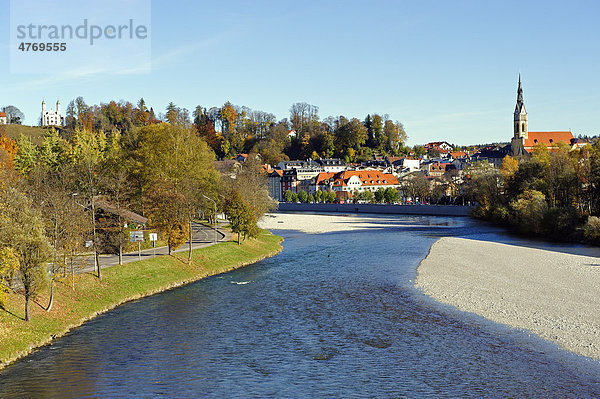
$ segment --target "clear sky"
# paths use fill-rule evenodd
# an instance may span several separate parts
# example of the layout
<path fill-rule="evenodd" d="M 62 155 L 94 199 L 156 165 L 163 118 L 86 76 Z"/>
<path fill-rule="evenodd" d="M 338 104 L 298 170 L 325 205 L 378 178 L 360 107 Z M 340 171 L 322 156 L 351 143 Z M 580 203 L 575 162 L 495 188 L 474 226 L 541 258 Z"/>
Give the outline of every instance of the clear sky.
<path fill-rule="evenodd" d="M 52 105 L 59 98 L 63 106 L 79 95 L 90 104 L 124 99 L 135 103 L 141 97 L 159 113 L 171 101 L 192 111 L 195 106 L 221 106 L 226 101 L 273 113 L 280 119 L 289 116 L 290 105 L 298 101 L 318 105 L 320 117 L 342 115 L 363 119 L 369 113 L 387 114 L 404 124 L 411 145 L 437 140 L 460 144 L 508 141 L 512 135 L 512 114 L 515 104 L 518 75 L 521 71 L 530 130 L 571 130 L 576 134 L 600 134 L 600 1 L 595 1 L 381 1 L 283 1 L 151 1 L 151 73 L 138 74 L 135 70 L 119 74 L 65 70 L 60 73 L 44 73 L 44 65 L 39 65 L 40 74 L 11 74 L 9 64 L 9 0 L 0 0 L 0 50 L 5 56 L 0 59 L 0 105 L 15 105 L 26 114 L 26 124 L 36 124 L 42 99 Z M 88 2 L 97 6 L 103 2 Z"/>

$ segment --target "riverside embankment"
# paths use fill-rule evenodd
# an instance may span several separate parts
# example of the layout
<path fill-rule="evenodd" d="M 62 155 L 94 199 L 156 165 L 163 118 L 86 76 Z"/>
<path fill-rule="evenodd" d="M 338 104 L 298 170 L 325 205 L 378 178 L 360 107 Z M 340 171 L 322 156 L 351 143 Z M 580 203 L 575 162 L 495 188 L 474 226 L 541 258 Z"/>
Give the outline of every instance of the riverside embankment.
<path fill-rule="evenodd" d="M 74 328 L 95 317 L 124 303 L 196 281 L 206 277 L 226 272 L 264 259 L 280 252 L 282 238 L 263 230 L 257 240 L 246 240 L 239 246 L 233 241 L 225 242 L 192 251 L 192 265 L 187 264 L 188 252 L 180 252 L 170 256 L 163 256 L 103 269 L 102 281 L 87 273 L 75 276 L 74 289 L 71 281 L 62 280 L 56 282 L 54 305 L 51 313 L 44 310 L 48 300 L 47 295 L 39 295 L 31 306 L 32 321 L 28 322 L 23 321 L 23 300 L 21 295 L 15 294 L 10 295 L 4 310 L 0 309 L 0 369 L 19 358 L 65 334 Z"/>

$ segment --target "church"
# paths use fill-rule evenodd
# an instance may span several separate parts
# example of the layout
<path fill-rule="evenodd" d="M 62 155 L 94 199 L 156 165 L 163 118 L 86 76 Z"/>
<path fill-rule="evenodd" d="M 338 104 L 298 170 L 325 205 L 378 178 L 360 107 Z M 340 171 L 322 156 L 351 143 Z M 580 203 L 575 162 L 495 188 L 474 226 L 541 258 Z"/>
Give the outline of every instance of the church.
<path fill-rule="evenodd" d="M 64 119 L 61 114 L 61 106 L 60 101 L 57 101 L 56 106 L 56 111 L 51 110 L 46 108 L 46 104 L 44 100 L 42 103 L 42 111 L 41 118 L 40 122 L 41 126 L 62 126 L 64 123 Z"/>
<path fill-rule="evenodd" d="M 524 103 L 521 76 L 519 75 L 517 94 L 517 101 L 515 109 L 513 122 L 514 134 L 511 143 L 511 155 L 515 157 L 524 157 L 531 153 L 536 145 L 543 143 L 552 151 L 552 146 L 561 142 L 570 145 L 574 143 L 574 137 L 570 131 L 560 131 L 532 132 L 528 130 L 528 125 L 527 114 Z"/>

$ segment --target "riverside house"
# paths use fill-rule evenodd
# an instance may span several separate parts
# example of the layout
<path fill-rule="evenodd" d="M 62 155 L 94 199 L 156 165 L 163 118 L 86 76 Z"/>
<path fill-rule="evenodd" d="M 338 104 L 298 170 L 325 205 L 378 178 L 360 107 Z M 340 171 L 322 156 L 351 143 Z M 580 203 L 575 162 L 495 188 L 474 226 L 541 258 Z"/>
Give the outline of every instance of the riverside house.
<path fill-rule="evenodd" d="M 339 199 L 347 199 L 352 198 L 354 194 L 365 191 L 370 191 L 374 192 L 381 188 L 384 189 L 390 187 L 397 189 L 399 188 L 399 183 L 397 179 L 394 175 L 385 173 L 375 170 L 364 170 L 360 171 L 344 171 L 336 173 L 321 173 L 316 177 L 315 190 L 328 191 L 334 191 Z"/>

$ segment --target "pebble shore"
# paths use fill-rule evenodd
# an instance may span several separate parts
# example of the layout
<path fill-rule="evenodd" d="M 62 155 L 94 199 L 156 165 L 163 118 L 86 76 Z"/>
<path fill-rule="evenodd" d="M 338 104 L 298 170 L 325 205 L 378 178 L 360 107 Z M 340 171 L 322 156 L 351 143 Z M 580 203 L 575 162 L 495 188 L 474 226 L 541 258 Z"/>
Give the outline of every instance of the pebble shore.
<path fill-rule="evenodd" d="M 438 301 L 455 307 L 463 311 L 477 314 L 495 322 L 527 330 L 568 350 L 584 356 L 600 360 L 600 258 L 548 250 L 444 236 L 433 245 L 429 254 L 419 265 L 416 286 Z"/>

